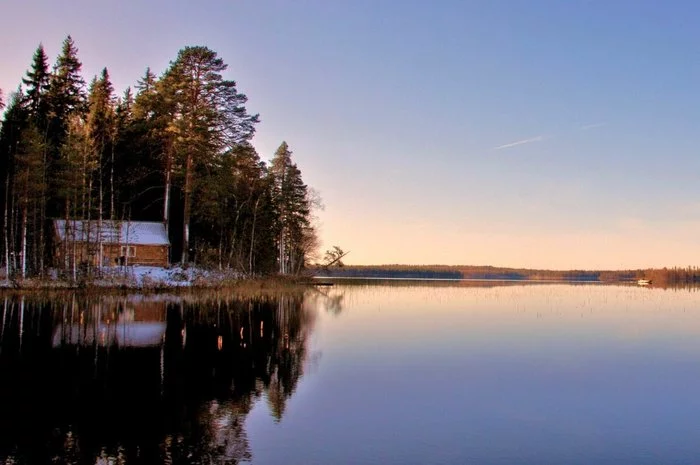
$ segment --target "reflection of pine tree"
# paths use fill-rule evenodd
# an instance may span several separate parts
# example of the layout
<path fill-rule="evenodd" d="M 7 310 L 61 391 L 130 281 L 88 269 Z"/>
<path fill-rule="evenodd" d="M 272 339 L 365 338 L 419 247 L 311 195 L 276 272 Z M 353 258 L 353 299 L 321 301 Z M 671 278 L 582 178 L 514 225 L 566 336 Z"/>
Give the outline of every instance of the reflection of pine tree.
<path fill-rule="evenodd" d="M 269 382 L 267 389 L 268 404 L 274 417 L 280 421 L 284 413 L 287 400 L 292 396 L 303 373 L 304 362 L 306 357 L 307 328 L 301 301 L 285 296 L 278 299 L 276 315 L 277 327 L 280 332 L 271 356 L 272 363 L 268 372 Z"/>

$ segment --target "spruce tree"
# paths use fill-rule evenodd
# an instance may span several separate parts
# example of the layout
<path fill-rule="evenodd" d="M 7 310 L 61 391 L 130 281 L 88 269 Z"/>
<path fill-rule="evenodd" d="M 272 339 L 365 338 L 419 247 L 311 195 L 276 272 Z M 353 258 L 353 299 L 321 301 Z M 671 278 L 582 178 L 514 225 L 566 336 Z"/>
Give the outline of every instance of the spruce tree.
<path fill-rule="evenodd" d="M 48 138 L 49 122 L 49 101 L 48 97 L 50 77 L 47 57 L 42 44 L 39 44 L 34 54 L 31 66 L 22 81 L 27 90 L 24 101 L 33 129 L 32 135 L 40 138 L 40 144 L 35 141 L 34 145 L 41 148 L 41 162 L 33 168 L 37 170 L 37 183 L 35 187 L 38 197 L 36 201 L 38 205 L 38 230 L 35 235 L 35 260 L 39 272 L 43 273 L 45 256 L 47 256 L 45 231 L 47 199 L 47 179 L 50 169 L 50 163 Z"/>
<path fill-rule="evenodd" d="M 130 121 L 132 117 L 133 113 L 134 98 L 132 90 L 130 86 L 127 87 L 122 96 L 117 102 L 116 109 L 116 118 L 118 122 L 118 127 L 125 127 Z"/>
<path fill-rule="evenodd" d="M 291 158 L 292 153 L 286 142 L 282 142 L 271 161 L 270 174 L 272 181 L 273 197 L 277 215 L 277 245 L 279 270 L 280 274 L 296 273 L 304 266 L 305 258 L 305 242 L 311 232 L 310 227 L 311 204 L 307 187 L 302 181 L 301 172 Z"/>
<path fill-rule="evenodd" d="M 82 64 L 78 57 L 78 50 L 70 34 L 63 42 L 61 54 L 58 56 L 50 82 L 53 110 L 60 114 L 68 114 L 78 111 L 82 111 L 85 100 L 85 93 L 84 89 L 85 83 L 81 75 Z"/>
<path fill-rule="evenodd" d="M 75 113 L 83 113 L 85 109 L 85 83 L 81 75 L 82 64 L 78 58 L 78 51 L 70 34 L 63 42 L 61 53 L 58 57 L 49 81 L 48 95 L 50 108 L 50 138 L 55 150 L 58 150 L 66 134 L 68 121 L 71 115 Z"/>
<path fill-rule="evenodd" d="M 49 89 L 50 74 L 49 73 L 48 58 L 45 52 L 42 43 L 37 48 L 33 57 L 31 68 L 26 73 L 26 77 L 21 80 L 26 87 L 26 95 L 25 100 L 31 117 L 39 130 L 43 132 L 46 128 L 48 120 L 48 103 L 47 96 Z"/>
<path fill-rule="evenodd" d="M 48 98 L 49 109 L 48 136 L 49 165 L 48 184 L 49 201 L 47 205 L 47 216 L 52 217 L 58 217 L 61 213 L 61 206 L 57 199 L 57 193 L 61 188 L 58 184 L 55 169 L 60 163 L 61 150 L 67 135 L 69 122 L 74 115 L 82 115 L 85 111 L 85 84 L 81 74 L 82 65 L 77 55 L 78 51 L 70 35 L 64 41 L 49 81 Z"/>
<path fill-rule="evenodd" d="M 138 80 L 136 86 L 137 94 L 148 94 L 155 91 L 156 76 L 151 70 L 148 66 L 145 71 L 144 76 Z"/>
<path fill-rule="evenodd" d="M 147 67 L 143 77 L 139 78 L 135 86 L 136 90 L 136 95 L 134 99 L 133 111 L 136 118 L 143 119 L 145 120 L 154 114 L 154 107 L 161 103 L 154 100 L 157 98 L 156 87 L 156 76 L 152 72 L 150 68 Z"/>

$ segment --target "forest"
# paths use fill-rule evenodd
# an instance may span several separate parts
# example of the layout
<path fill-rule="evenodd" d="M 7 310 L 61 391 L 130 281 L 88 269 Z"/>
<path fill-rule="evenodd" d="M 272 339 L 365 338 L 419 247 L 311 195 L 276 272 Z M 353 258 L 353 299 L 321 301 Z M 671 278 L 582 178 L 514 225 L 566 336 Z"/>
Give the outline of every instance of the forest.
<path fill-rule="evenodd" d="M 16 91 L 0 95 L 0 110 L 5 109 L 0 129 L 0 203 L 2 207 L 0 257 L 6 277 L 46 276 L 50 270 L 75 280 L 76 272 L 92 274 L 100 271 L 67 252 L 59 263 L 55 253 L 57 245 L 52 220 L 80 220 L 100 226 L 102 221 L 146 221 L 163 222 L 170 240 L 170 262 L 231 270 L 247 275 L 300 273 L 318 244 L 312 219 L 313 209 L 320 205 L 317 194 L 305 184 L 288 146 L 284 141 L 266 164 L 251 143 L 260 117 L 246 110 L 247 96 L 238 91 L 236 82 L 223 76 L 228 67 L 215 51 L 203 46 L 184 47 L 158 77 L 149 67 L 133 86 L 116 96 L 107 67 L 86 84 L 76 44 L 68 35 L 52 68 L 42 45 L 37 48 Z"/>

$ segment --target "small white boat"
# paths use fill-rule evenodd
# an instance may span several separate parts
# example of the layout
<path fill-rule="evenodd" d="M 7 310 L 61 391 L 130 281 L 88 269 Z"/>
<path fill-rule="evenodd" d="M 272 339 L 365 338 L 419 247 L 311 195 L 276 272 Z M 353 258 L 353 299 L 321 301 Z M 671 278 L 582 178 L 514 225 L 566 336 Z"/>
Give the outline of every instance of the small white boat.
<path fill-rule="evenodd" d="M 652 281 L 647 279 L 639 279 L 637 282 L 637 284 L 641 286 L 645 286 L 650 285 Z"/>

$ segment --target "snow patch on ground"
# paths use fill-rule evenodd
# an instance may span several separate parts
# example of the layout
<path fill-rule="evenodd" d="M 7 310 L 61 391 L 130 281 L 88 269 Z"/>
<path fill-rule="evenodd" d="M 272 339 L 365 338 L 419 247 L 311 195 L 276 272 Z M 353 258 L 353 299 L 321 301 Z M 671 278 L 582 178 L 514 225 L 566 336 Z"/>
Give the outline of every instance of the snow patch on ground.
<path fill-rule="evenodd" d="M 242 277 L 239 273 L 208 270 L 195 267 L 176 267 L 166 268 L 151 266 L 127 266 L 123 267 L 106 268 L 102 269 L 103 278 L 95 283 L 99 286 L 122 284 L 128 287 L 145 288 L 160 287 L 188 287 L 196 285 L 202 285 L 213 286 L 219 284 L 228 279 L 238 279 Z"/>

